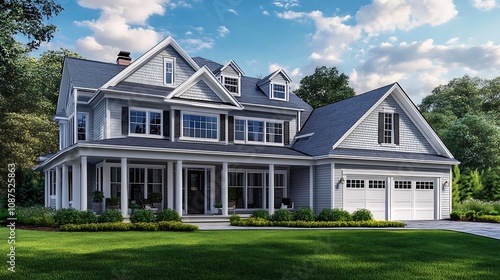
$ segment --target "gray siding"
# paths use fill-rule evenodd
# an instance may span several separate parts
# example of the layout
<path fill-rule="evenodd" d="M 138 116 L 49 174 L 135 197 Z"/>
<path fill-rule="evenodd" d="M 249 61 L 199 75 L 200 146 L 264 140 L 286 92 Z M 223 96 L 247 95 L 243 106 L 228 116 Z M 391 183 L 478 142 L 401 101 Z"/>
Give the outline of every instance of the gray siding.
<path fill-rule="evenodd" d="M 239 74 L 230 64 L 229 66 L 225 68 L 222 72 L 223 77 L 224 75 L 231 76 L 237 76 L 235 77 L 239 76 Z"/>
<path fill-rule="evenodd" d="M 319 165 L 315 166 L 314 187 L 314 210 L 316 214 L 320 213 L 322 209 L 331 208 L 331 164 L 326 164 L 324 165 Z"/>
<path fill-rule="evenodd" d="M 259 86 L 262 91 L 268 96 L 270 96 L 270 82 L 267 82 Z"/>
<path fill-rule="evenodd" d="M 339 187 L 339 182 L 342 175 L 341 169 L 339 169 L 338 165 L 335 165 L 335 174 L 334 172 L 335 179 L 334 198 L 334 208 L 344 209 L 343 208 L 343 189 Z"/>
<path fill-rule="evenodd" d="M 295 209 L 302 207 L 309 207 L 309 166 L 303 167 L 292 167 L 290 170 L 290 181 L 289 186 L 290 186 L 289 190 L 288 195 L 291 201 L 295 203 Z"/>
<path fill-rule="evenodd" d="M 87 133 L 88 137 L 87 141 L 93 139 L 93 133 L 94 129 L 93 124 L 94 117 L 92 111 L 89 107 L 90 106 L 80 104 L 79 106 L 78 104 L 77 111 L 79 113 L 84 113 L 88 114 L 87 117 L 88 117 L 86 127 L 87 125 Z"/>
<path fill-rule="evenodd" d="M 217 102 L 222 102 L 218 95 L 214 93 L 210 87 L 202 80 L 200 80 L 194 85 L 182 94 L 180 97 L 181 98 L 196 100 L 208 101 Z"/>
<path fill-rule="evenodd" d="M 169 46 L 146 63 L 124 80 L 130 82 L 160 86 L 164 86 L 164 62 L 163 58 L 167 57 L 170 58 L 175 58 L 174 81 L 174 86 L 178 86 L 191 76 L 195 72 L 191 66 L 187 62 L 173 47 Z"/>
<path fill-rule="evenodd" d="M 74 112 L 74 105 L 75 105 L 74 101 L 74 97 L 73 92 L 69 92 L 68 97 L 67 103 L 66 106 L 66 114 L 69 118 Z"/>
<path fill-rule="evenodd" d="M 342 148 L 366 149 L 375 150 L 385 150 L 401 152 L 407 152 L 431 154 L 437 154 L 436 152 L 418 129 L 400 107 L 392 96 L 388 96 L 359 126 L 337 147 Z M 379 112 L 383 112 L 384 107 L 394 109 L 394 111 L 400 115 L 400 145 L 394 146 L 383 146 L 378 143 L 378 116 Z"/>
<path fill-rule="evenodd" d="M 107 100 L 103 99 L 95 106 L 91 115 L 93 115 L 93 135 L 91 135 L 92 140 L 97 140 L 104 139 L 105 137 L 105 119 L 106 113 L 105 115 L 106 107 L 106 101 Z"/>
<path fill-rule="evenodd" d="M 439 186 L 441 193 L 441 199 L 440 203 L 441 209 L 441 217 L 442 219 L 446 219 L 450 218 L 450 214 L 451 210 L 450 208 L 451 202 L 450 204 L 451 199 L 450 195 L 450 191 L 452 187 L 452 178 L 450 178 L 449 173 L 443 173 L 440 178 L 441 180 L 441 184 L 442 184 L 447 181 L 448 181 L 448 187 L 444 188 L 444 189 Z"/>
<path fill-rule="evenodd" d="M 130 104 L 125 100 L 112 99 L 108 99 L 108 107 L 110 115 L 109 117 L 110 119 L 110 123 L 109 121 L 110 127 L 110 138 L 123 137 L 122 134 L 121 125 L 121 120 L 122 106 L 130 106 Z"/>
<path fill-rule="evenodd" d="M 286 84 L 285 83 L 287 82 L 284 76 L 281 73 L 277 75 L 272 79 L 272 83 Z"/>

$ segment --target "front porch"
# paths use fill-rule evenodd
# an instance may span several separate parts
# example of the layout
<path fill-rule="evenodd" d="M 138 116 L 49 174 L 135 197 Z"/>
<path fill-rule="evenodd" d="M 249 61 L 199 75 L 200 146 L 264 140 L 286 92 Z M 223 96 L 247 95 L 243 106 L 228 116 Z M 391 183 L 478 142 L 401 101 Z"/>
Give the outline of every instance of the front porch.
<path fill-rule="evenodd" d="M 56 165 L 45 171 L 46 178 L 45 183 L 45 206 L 57 208 L 71 208 L 82 210 L 93 210 L 92 192 L 101 190 L 106 198 L 114 198 L 120 201 L 119 209 L 124 217 L 129 217 L 132 210 L 143 198 L 147 199 L 152 193 L 161 194 L 162 201 L 157 205 L 160 211 L 166 208 L 174 209 L 184 218 L 209 219 L 227 219 L 233 213 L 248 216 L 255 210 L 264 209 L 273 214 L 275 209 L 281 208 L 282 198 L 288 198 L 295 203 L 295 208 L 304 206 L 312 207 L 312 196 L 306 192 L 312 189 L 312 167 L 304 165 L 300 168 L 311 174 L 304 174 L 309 180 L 309 186 L 300 185 L 301 190 L 290 182 L 291 166 L 277 160 L 276 163 L 244 163 L 232 161 L 221 162 L 193 160 L 172 160 L 162 161 L 143 158 L 107 158 L 82 156 L 71 161 Z M 105 209 L 105 199 L 99 208 Z M 268 158 L 266 162 L 273 162 Z M 120 172 L 125 169 L 129 172 Z M 303 199 L 305 194 L 308 199 Z"/>

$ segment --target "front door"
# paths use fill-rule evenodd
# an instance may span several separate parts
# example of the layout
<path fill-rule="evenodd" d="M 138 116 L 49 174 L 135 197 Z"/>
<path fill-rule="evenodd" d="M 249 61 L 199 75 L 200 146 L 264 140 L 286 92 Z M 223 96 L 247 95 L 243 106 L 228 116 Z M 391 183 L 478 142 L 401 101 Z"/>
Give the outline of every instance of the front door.
<path fill-rule="evenodd" d="M 188 214 L 204 214 L 205 198 L 205 171 L 191 170 L 188 169 L 187 175 L 188 193 Z"/>

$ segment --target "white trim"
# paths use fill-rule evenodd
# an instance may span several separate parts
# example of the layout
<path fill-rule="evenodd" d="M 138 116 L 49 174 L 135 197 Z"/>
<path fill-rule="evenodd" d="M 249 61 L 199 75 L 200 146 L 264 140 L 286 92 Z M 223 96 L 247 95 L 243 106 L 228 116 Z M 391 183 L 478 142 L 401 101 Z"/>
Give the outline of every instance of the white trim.
<path fill-rule="evenodd" d="M 287 101 L 289 100 L 288 95 L 288 83 L 282 84 L 284 83 L 270 83 L 270 99 L 283 101 Z M 284 98 L 279 98 L 274 96 L 275 89 L 273 88 L 276 86 L 283 86 L 284 88 Z"/>
<path fill-rule="evenodd" d="M 334 209 L 335 207 L 335 186 L 337 182 L 335 179 L 335 164 L 333 161 L 331 164 L 331 187 L 330 185 L 331 191 L 330 199 L 331 201 L 331 209 Z"/>
<path fill-rule="evenodd" d="M 296 108 L 280 107 L 281 106 L 266 105 L 250 103 L 241 102 L 242 105 L 250 107 L 255 107 L 259 108 L 260 107 L 265 108 L 269 108 L 283 110 L 297 111 L 302 112 L 300 111 L 305 111 L 305 109 Z M 260 109 L 264 112 L 269 112 L 269 111 L 265 109 Z"/>
<path fill-rule="evenodd" d="M 230 65 L 234 66 L 235 69 L 236 67 L 236 71 L 240 73 L 239 74 L 240 76 L 244 75 L 244 72 L 243 71 L 237 64 L 234 60 L 231 60 L 229 61 L 221 68 L 220 68 L 219 72 L 220 70 L 221 74 L 224 70 L 225 69 Z"/>
<path fill-rule="evenodd" d="M 227 89 L 225 81 L 225 78 L 236 79 L 238 84 L 237 86 L 237 90 L 238 92 L 236 93 L 228 90 L 232 95 L 237 96 L 241 96 L 241 78 L 240 76 L 228 75 L 221 74 L 221 77 L 220 75 L 222 85 Z M 235 85 L 231 85 L 229 86 L 233 86 Z"/>
<path fill-rule="evenodd" d="M 162 110 L 154 109 L 148 109 L 140 107 L 129 107 L 128 124 L 128 136 L 140 137 L 155 138 L 164 138 L 163 131 L 163 112 Z M 134 133 L 130 131 L 131 117 L 131 113 L 132 111 L 143 112 L 147 113 L 146 114 L 146 129 L 145 133 Z M 161 120 L 160 127 L 160 135 L 154 134 L 150 134 L 150 113 L 159 113 L 160 115 Z"/>
<path fill-rule="evenodd" d="M 76 114 L 76 128 L 75 126 L 77 136 L 75 140 L 76 142 L 81 141 L 90 141 L 89 137 L 89 133 L 90 119 L 89 120 L 90 114 L 86 112 L 81 112 Z M 78 115 L 80 114 L 85 116 L 85 140 L 78 140 Z"/>
<path fill-rule="evenodd" d="M 301 135 L 298 135 L 294 137 L 295 140 L 303 138 L 309 137 L 314 135 L 314 132 L 305 134 Z"/>
<path fill-rule="evenodd" d="M 392 158 L 369 157 L 364 156 L 346 155 L 330 155 L 326 157 L 327 158 L 340 159 L 354 159 L 361 160 L 376 161 L 397 162 L 414 162 L 421 163 L 438 164 L 453 165 L 457 163 L 447 161 L 427 160 L 414 159 Z M 325 158 L 325 157 L 321 156 L 322 157 L 314 157 L 314 160 Z"/>
<path fill-rule="evenodd" d="M 259 86 L 260 86 L 264 84 L 269 81 L 271 81 L 280 73 L 284 76 L 287 81 L 288 79 L 288 82 L 292 82 L 291 78 L 289 77 L 283 69 L 279 69 L 272 73 L 272 74 L 268 79 L 262 80 L 256 85 Z"/>
<path fill-rule="evenodd" d="M 201 112 L 191 111 L 181 111 L 180 122 L 180 132 L 179 139 L 182 140 L 191 140 L 213 142 L 218 142 L 220 139 L 220 115 L 213 114 Z M 196 137 L 184 136 L 184 120 L 183 122 L 184 115 L 198 116 L 203 117 L 215 117 L 217 121 L 217 135 L 216 133 L 217 138 L 200 138 Z"/>
<path fill-rule="evenodd" d="M 432 173 L 428 172 L 414 171 L 404 171 L 404 175 L 395 174 L 395 171 L 387 170 L 362 169 L 341 169 L 342 176 L 352 175 L 373 176 L 384 177 L 388 176 L 396 178 L 413 178 L 417 177 L 434 178 L 441 176 L 442 173 L 438 172 Z"/>
<path fill-rule="evenodd" d="M 167 86 L 173 87 L 175 84 L 175 76 L 176 58 L 174 57 L 163 57 L 163 83 L 166 87 Z M 171 83 L 167 83 L 166 80 L 167 75 L 166 74 L 166 65 L 167 63 L 171 63 L 172 65 L 172 79 Z"/>
<path fill-rule="evenodd" d="M 240 116 L 234 116 L 234 127 L 237 120 L 245 120 L 245 127 L 244 136 L 245 140 L 236 140 L 236 129 L 234 129 L 234 136 L 233 134 L 234 143 L 243 144 L 259 145 L 274 146 L 284 146 L 285 129 L 284 124 L 285 121 L 281 120 L 274 120 L 262 118 L 256 118 Z M 251 121 L 264 122 L 263 129 L 263 141 L 248 141 L 248 123 L 249 119 Z M 282 138 L 282 143 L 271 142 L 267 142 L 266 138 L 267 134 L 267 123 L 277 123 L 282 125 L 282 132 L 283 130 Z"/>
<path fill-rule="evenodd" d="M 104 139 L 106 139 L 110 138 L 110 119 L 111 113 L 109 107 L 108 100 L 110 99 L 106 98 L 105 101 L 105 132 Z"/>

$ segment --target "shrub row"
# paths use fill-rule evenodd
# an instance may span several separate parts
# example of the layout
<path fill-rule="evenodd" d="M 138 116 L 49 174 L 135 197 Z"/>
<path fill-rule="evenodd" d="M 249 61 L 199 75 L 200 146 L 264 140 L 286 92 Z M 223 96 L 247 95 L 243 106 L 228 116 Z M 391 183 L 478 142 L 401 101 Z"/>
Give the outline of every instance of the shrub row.
<path fill-rule="evenodd" d="M 470 210 L 466 211 L 452 211 L 450 214 L 450 219 L 456 221 L 474 221 L 485 222 L 500 223 L 500 216 L 494 215 L 487 215 L 482 212 L 477 212 L 473 210 Z"/>
<path fill-rule="evenodd" d="M 40 206 L 34 206 L 30 207 L 16 207 L 16 217 L 18 221 L 24 224 L 34 225 L 41 226 L 52 226 L 56 224 L 54 217 L 56 213 L 56 209 Z"/>
<path fill-rule="evenodd" d="M 194 231 L 198 230 L 198 226 L 190 224 L 186 224 L 176 221 L 164 221 L 156 223 L 147 223 L 143 222 L 131 223 L 118 222 L 110 223 L 101 223 L 79 224 L 70 224 L 62 225 L 60 228 L 61 231 L 66 231 L 75 232 L 80 231 L 84 232 L 93 231 L 159 231 Z"/>
<path fill-rule="evenodd" d="M 132 214 L 130 218 L 130 219 L 132 223 L 143 222 L 150 223 L 148 222 L 175 221 L 180 221 L 181 219 L 180 215 L 174 210 L 172 209 L 164 209 L 164 210 L 160 212 L 155 216 L 151 211 L 147 210 L 138 210 L 133 213 Z"/>
<path fill-rule="evenodd" d="M 456 211 L 464 212 L 472 210 L 476 212 L 477 213 L 482 213 L 485 215 L 500 215 L 500 201 L 492 202 L 487 202 L 475 199 L 469 199 L 462 202 L 453 205 L 453 209 Z"/>
<path fill-rule="evenodd" d="M 403 223 L 395 221 L 377 221 L 373 220 L 357 221 L 275 221 L 267 220 L 260 218 L 251 218 L 247 219 L 233 220 L 230 225 L 237 226 L 254 226 L 259 227 L 268 226 L 291 227 L 316 228 L 319 227 L 404 227 L 407 225 Z"/>
<path fill-rule="evenodd" d="M 323 209 L 317 217 L 313 212 L 310 208 L 304 207 L 299 209 L 292 213 L 286 209 L 277 209 L 271 217 L 267 210 L 258 210 L 252 213 L 251 218 L 255 218 L 272 221 L 340 221 L 366 221 L 373 220 L 372 213 L 367 209 L 359 209 L 353 212 L 352 215 L 347 211 L 335 208 L 336 209 Z"/>

